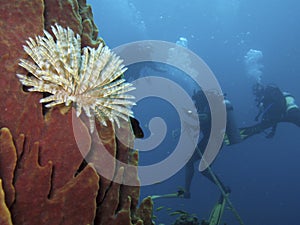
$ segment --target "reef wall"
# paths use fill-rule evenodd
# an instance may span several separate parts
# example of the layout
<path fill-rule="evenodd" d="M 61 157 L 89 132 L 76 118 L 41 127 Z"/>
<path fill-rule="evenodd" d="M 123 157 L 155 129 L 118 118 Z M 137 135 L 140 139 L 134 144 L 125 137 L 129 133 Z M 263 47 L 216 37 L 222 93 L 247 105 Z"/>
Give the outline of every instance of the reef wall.
<path fill-rule="evenodd" d="M 24 74 L 27 72 L 18 65 L 20 58 L 26 58 L 26 54 L 23 50 L 23 46 L 28 38 L 43 34 L 43 29 L 50 31 L 50 26 L 57 23 L 64 27 L 70 27 L 76 33 L 81 34 L 82 47 L 87 46 L 95 47 L 104 40 L 98 38 L 98 30 L 94 23 L 91 8 L 84 0 L 1 0 L 0 15 L 0 147 L 0 225 L 13 224 L 44 224 L 51 225 L 62 224 L 79 225 L 83 224 L 108 225 L 152 224 L 152 202 L 150 198 L 145 199 L 138 208 L 139 187 L 128 186 L 113 182 L 103 177 L 96 172 L 98 163 L 105 163 L 105 168 L 111 172 L 112 176 L 121 177 L 120 179 L 129 179 L 124 176 L 124 168 L 118 166 L 116 160 L 101 162 L 101 156 L 97 152 L 99 144 L 90 134 L 84 123 L 80 123 L 80 137 L 85 140 L 84 148 L 91 164 L 84 163 L 82 155 L 79 150 L 74 136 L 72 124 L 72 109 L 64 107 L 57 107 L 47 112 L 39 101 L 42 97 L 43 93 L 28 93 L 18 80 L 16 73 Z M 97 125 L 97 130 L 101 140 L 105 146 L 115 158 L 127 163 L 137 165 L 139 155 L 127 146 L 119 142 L 115 135 L 113 127 L 110 123 L 107 127 Z M 134 138 L 129 124 L 124 122 L 121 128 L 121 132 L 130 142 Z M 138 184 L 137 171 L 130 171 L 130 180 L 134 178 Z"/>

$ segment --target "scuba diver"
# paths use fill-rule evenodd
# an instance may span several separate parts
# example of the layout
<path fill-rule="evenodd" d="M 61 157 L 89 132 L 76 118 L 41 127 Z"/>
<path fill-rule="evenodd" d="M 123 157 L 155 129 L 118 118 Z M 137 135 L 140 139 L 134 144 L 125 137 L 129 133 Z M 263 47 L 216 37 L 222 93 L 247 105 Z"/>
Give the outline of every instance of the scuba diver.
<path fill-rule="evenodd" d="M 240 128 L 240 133 L 243 140 L 253 135 L 258 134 L 262 132 L 266 132 L 266 138 L 272 138 L 275 134 L 278 123 L 283 122 L 287 122 L 292 123 L 300 127 L 300 111 L 298 106 L 296 105 L 294 97 L 289 93 L 281 91 L 277 86 L 273 85 L 268 85 L 264 86 L 260 83 L 256 83 L 253 87 L 253 93 L 255 96 L 256 106 L 260 109 L 256 117 L 255 116 L 255 121 L 261 120 L 260 122 L 252 126 L 248 127 Z M 270 129 L 269 133 L 266 131 Z"/>
<path fill-rule="evenodd" d="M 202 137 L 196 148 L 196 149 L 192 156 L 188 162 L 185 166 L 185 186 L 184 190 L 182 194 L 184 198 L 191 198 L 190 190 L 192 179 L 194 175 L 194 164 L 201 159 L 203 153 L 208 143 L 210 135 L 211 127 L 211 123 L 210 110 L 208 102 L 204 92 L 200 90 L 201 91 L 194 92 L 193 99 L 199 115 L 201 125 L 201 129 Z M 236 124 L 233 112 L 233 108 L 229 100 L 225 99 L 222 95 L 214 92 L 206 93 L 207 94 L 212 94 L 217 101 L 222 101 L 224 105 L 225 103 L 227 115 L 225 138 L 223 144 L 230 145 L 236 144 L 242 141 L 241 140 L 239 130 Z M 216 184 L 221 186 L 221 188 L 227 193 L 231 192 L 229 188 L 224 186 L 218 177 L 213 174 L 210 168 L 208 168 L 201 172 L 201 173 L 211 181 Z"/>

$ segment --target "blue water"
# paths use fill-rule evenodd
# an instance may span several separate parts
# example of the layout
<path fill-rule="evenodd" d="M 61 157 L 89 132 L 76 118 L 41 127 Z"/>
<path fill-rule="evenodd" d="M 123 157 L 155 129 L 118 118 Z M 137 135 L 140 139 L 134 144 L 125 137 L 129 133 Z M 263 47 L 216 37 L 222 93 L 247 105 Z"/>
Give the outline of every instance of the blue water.
<path fill-rule="evenodd" d="M 188 48 L 201 57 L 214 73 L 222 88 L 234 106 L 237 123 L 241 126 L 252 125 L 257 111 L 251 89 L 253 78 L 247 72 L 244 61 L 244 57 L 251 48 L 261 51 L 263 55 L 261 62 L 261 81 L 266 84 L 270 83 L 277 84 L 280 88 L 293 94 L 296 99 L 300 99 L 300 66 L 299 62 L 300 56 L 300 2 L 296 0 L 281 1 L 277 0 L 191 0 L 187 1 L 169 0 L 87 0 L 92 6 L 95 21 L 99 29 L 99 34 L 111 48 L 134 41 L 149 39 L 161 40 L 175 43 L 180 36 L 188 39 Z M 300 129 L 293 124 L 279 124 L 275 137 L 271 139 L 266 139 L 263 134 L 254 136 L 237 145 L 223 148 L 213 164 L 213 170 L 232 191 L 229 197 L 246 225 L 270 225 L 299 224 L 300 176 Z M 168 156 L 178 138 L 174 133 L 179 126 L 176 111 L 168 102 L 153 97 L 139 102 L 134 108 L 135 116 L 139 119 L 147 137 L 151 134 L 148 128 L 148 123 L 152 117 L 162 117 L 168 126 L 166 138 L 153 152 L 145 152 L 140 154 L 140 164 L 145 165 L 157 162 Z M 201 219 L 208 219 L 210 211 L 219 197 L 220 193 L 217 187 L 196 171 L 191 190 L 192 195 L 191 199 L 159 199 L 155 201 L 155 207 L 164 206 L 177 210 L 179 209 L 194 213 Z M 181 170 L 169 179 L 163 182 L 141 188 L 141 197 L 176 192 L 177 188 L 184 185 L 184 171 Z M 177 216 L 172 216 L 164 209 L 155 213 L 157 217 L 156 224 L 172 224 Z M 225 210 L 221 224 L 235 225 L 239 224 L 230 210 Z M 128 71 L 137 71 L 140 76 L 146 76 L 148 72 L 138 67 L 131 66 Z M 178 81 L 182 76 L 173 78 Z M 129 81 L 134 78 L 127 75 Z M 190 82 L 185 79 L 180 83 Z M 159 75 L 164 76 L 163 69 Z"/>

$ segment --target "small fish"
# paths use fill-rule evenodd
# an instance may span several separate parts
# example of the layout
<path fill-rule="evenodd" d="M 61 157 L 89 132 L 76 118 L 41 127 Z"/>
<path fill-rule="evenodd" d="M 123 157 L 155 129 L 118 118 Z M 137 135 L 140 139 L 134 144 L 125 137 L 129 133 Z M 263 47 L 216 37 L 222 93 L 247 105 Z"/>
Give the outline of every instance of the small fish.
<path fill-rule="evenodd" d="M 171 216 L 178 215 L 184 215 L 188 214 L 188 213 L 182 210 L 177 210 L 168 214 Z"/>
<path fill-rule="evenodd" d="M 136 138 L 143 138 L 144 136 L 143 130 L 142 129 L 139 124 L 138 120 L 132 117 L 130 117 L 130 121 L 131 123 L 132 129 Z"/>
<path fill-rule="evenodd" d="M 160 211 L 165 208 L 165 206 L 161 206 L 155 209 L 157 210 L 154 211 Z"/>

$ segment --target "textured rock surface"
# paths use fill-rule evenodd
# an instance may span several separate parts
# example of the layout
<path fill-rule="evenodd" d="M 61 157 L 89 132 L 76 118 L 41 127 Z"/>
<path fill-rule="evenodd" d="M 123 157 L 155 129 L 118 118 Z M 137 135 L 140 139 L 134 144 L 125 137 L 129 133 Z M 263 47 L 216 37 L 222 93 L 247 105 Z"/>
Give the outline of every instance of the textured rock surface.
<path fill-rule="evenodd" d="M 96 47 L 102 40 L 97 38 L 98 30 L 94 23 L 90 6 L 87 6 L 85 0 L 12 0 L 10 1 L 1 1 L 0 14 L 0 114 L 0 180 L 0 224 L 73 224 L 119 224 L 141 224 L 148 225 L 152 224 L 151 218 L 152 204 L 148 201 L 143 202 L 138 210 L 139 187 L 126 186 L 119 183 L 110 182 L 112 178 L 124 182 L 131 181 L 138 185 L 137 173 L 136 169 L 127 169 L 119 165 L 116 158 L 125 163 L 137 165 L 138 159 L 137 153 L 131 151 L 133 137 L 129 123 L 124 123 L 120 132 L 121 141 L 115 138 L 115 132 L 111 124 L 107 127 L 97 126 L 100 139 L 96 137 L 96 131 L 91 137 L 87 128 L 81 120 L 77 121 L 79 133 L 74 136 L 72 110 L 65 107 L 57 107 L 47 112 L 38 101 L 42 97 L 42 93 L 28 93 L 17 79 L 16 73 L 26 73 L 18 64 L 20 58 L 27 58 L 22 46 L 28 38 L 43 34 L 43 29 L 49 30 L 50 26 L 57 23 L 64 27 L 68 26 L 81 36 L 83 46 L 89 46 Z M 103 161 L 101 150 L 108 150 L 112 157 L 110 160 Z M 94 162 L 93 166 L 83 162 L 83 156 L 87 155 L 88 162 Z M 106 172 L 108 177 L 102 177 L 95 171 Z M 78 136 L 82 143 L 78 145 Z"/>

